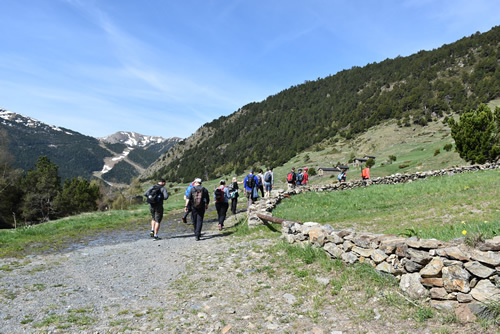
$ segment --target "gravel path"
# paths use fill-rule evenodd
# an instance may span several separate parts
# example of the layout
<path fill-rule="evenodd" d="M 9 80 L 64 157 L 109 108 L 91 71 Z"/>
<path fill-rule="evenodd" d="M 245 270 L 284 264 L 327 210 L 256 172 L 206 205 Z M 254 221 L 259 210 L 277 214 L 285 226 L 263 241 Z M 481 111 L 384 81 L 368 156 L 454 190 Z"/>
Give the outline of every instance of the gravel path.
<path fill-rule="evenodd" d="M 332 293 L 333 278 L 313 264 L 307 274 L 282 265 L 270 251 L 278 241 L 254 234 L 250 237 L 235 237 L 216 230 L 214 221 L 205 225 L 201 242 L 195 241 L 189 226 L 170 220 L 165 223 L 177 226 L 169 237 L 155 242 L 143 231 L 127 232 L 127 238 L 108 239 L 108 243 L 102 238 L 86 247 L 76 247 L 65 253 L 30 257 L 23 260 L 4 259 L 0 261 L 0 333 L 219 333 L 330 333 L 334 334 L 357 333 L 453 333 L 488 332 L 477 325 L 445 324 L 439 317 L 430 322 L 420 323 L 401 315 L 402 310 L 382 302 L 384 291 L 368 296 L 356 286 L 343 287 L 336 295 Z"/>

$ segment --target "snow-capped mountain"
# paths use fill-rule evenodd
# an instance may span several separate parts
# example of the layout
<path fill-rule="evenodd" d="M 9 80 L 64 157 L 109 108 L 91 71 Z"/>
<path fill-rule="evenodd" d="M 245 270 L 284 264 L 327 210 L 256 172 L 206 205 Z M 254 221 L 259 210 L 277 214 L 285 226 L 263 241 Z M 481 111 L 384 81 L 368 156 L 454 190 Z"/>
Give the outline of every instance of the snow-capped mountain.
<path fill-rule="evenodd" d="M 133 132 L 120 132 L 100 139 L 84 135 L 72 130 L 47 124 L 26 116 L 0 108 L 0 132 L 7 132 L 8 150 L 15 159 L 13 167 L 22 169 L 26 171 L 32 169 L 40 156 L 46 156 L 58 166 L 59 176 L 63 179 L 78 177 L 90 179 L 94 177 L 100 178 L 111 184 L 123 183 L 127 184 L 133 178 L 138 176 L 164 152 L 181 140 L 180 138 L 165 139 L 157 136 L 146 136 Z"/>

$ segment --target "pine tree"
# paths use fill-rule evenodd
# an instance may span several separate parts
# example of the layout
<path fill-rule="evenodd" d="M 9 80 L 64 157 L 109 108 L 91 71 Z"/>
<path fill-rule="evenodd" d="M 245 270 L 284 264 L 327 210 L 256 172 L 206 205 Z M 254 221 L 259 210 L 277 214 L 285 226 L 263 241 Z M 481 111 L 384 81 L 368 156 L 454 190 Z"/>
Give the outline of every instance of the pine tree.
<path fill-rule="evenodd" d="M 472 163 L 483 163 L 496 161 L 500 156 L 500 108 L 496 107 L 494 114 L 485 104 L 481 104 L 476 110 L 471 110 L 461 115 L 458 123 L 451 117 L 449 121 L 452 136 L 455 141 L 456 148 L 461 158 Z"/>

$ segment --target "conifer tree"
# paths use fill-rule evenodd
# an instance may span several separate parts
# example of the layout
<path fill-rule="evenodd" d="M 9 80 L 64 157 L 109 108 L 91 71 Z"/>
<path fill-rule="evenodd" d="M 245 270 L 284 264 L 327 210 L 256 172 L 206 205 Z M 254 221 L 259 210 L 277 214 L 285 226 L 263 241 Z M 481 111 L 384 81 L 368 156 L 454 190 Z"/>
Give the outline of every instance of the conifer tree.
<path fill-rule="evenodd" d="M 486 104 L 480 104 L 477 110 L 471 110 L 462 114 L 458 122 L 450 117 L 449 123 L 451 130 L 451 134 L 455 142 L 457 151 L 463 159 L 474 164 L 475 163 L 493 162 L 499 159 L 500 155 L 500 108 L 496 107 L 494 114 Z"/>

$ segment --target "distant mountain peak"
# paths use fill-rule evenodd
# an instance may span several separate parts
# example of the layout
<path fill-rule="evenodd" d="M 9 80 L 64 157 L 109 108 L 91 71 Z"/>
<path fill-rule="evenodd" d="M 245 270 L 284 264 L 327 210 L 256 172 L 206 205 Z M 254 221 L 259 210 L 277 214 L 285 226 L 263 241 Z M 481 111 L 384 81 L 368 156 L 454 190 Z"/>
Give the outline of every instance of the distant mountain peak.
<path fill-rule="evenodd" d="M 119 143 L 124 144 L 130 147 L 147 147 L 154 144 L 159 144 L 163 143 L 167 141 L 180 141 L 182 138 L 172 138 L 166 139 L 162 137 L 158 136 L 153 136 L 143 135 L 135 132 L 125 131 L 120 131 L 108 136 L 97 139 L 106 143 L 113 144 Z"/>
<path fill-rule="evenodd" d="M 69 135 L 74 135 L 73 131 L 62 128 L 44 123 L 33 118 L 9 111 L 5 109 L 0 108 L 0 123 L 4 125 L 10 126 L 17 125 L 23 125 L 29 128 L 35 129 L 36 128 L 40 128 L 45 130 L 50 129 L 56 131 L 63 132 Z"/>

